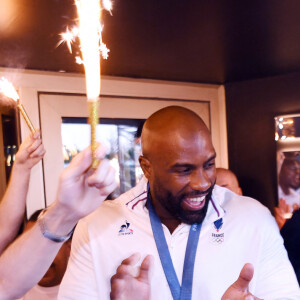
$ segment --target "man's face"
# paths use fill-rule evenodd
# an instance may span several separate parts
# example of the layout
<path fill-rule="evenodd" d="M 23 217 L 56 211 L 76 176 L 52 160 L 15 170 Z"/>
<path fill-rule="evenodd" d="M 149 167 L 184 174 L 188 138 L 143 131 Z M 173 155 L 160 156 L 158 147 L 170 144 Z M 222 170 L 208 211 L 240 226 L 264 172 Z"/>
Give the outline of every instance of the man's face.
<path fill-rule="evenodd" d="M 72 241 L 66 241 L 62 246 L 51 265 L 45 274 L 43 278 L 39 281 L 38 285 L 45 287 L 51 287 L 56 286 L 60 284 L 65 273 L 67 266 L 70 253 L 70 244 L 68 244 Z M 25 229 L 26 230 L 30 229 L 35 223 L 36 222 L 28 222 Z"/>
<path fill-rule="evenodd" d="M 293 163 L 287 164 L 283 166 L 283 170 L 282 170 L 285 180 L 290 187 L 294 189 L 296 189 L 300 187 L 300 163 L 296 160 L 294 160 Z"/>
<path fill-rule="evenodd" d="M 209 200 L 216 180 L 215 159 L 216 154 L 209 133 L 205 131 L 193 135 L 186 138 L 175 136 L 167 138 L 170 140 L 164 143 L 159 154 L 155 159 L 151 160 L 152 175 L 149 179 L 151 195 L 156 204 L 157 213 L 166 217 L 172 217 L 182 222 L 189 224 L 202 222 L 206 214 Z"/>

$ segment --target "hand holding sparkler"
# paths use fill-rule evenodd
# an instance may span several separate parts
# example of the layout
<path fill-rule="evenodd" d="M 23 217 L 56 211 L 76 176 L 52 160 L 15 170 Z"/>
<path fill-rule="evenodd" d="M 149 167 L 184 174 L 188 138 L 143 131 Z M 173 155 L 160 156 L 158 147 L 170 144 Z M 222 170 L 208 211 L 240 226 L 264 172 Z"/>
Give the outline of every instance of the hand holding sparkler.
<path fill-rule="evenodd" d="M 20 168 L 20 167 L 26 170 L 30 171 L 32 167 L 38 163 L 43 157 L 46 151 L 45 150 L 40 137 L 40 132 L 38 128 L 33 135 L 33 133 L 30 133 L 27 137 L 22 143 L 16 155 L 15 161 L 14 163 L 14 167 Z"/>
<path fill-rule="evenodd" d="M 97 146 L 95 153 L 100 163 L 95 170 L 91 170 L 90 168 L 92 161 L 90 146 L 74 157 L 68 167 L 64 170 L 60 176 L 56 205 L 59 206 L 61 211 L 72 212 L 69 216 L 70 218 L 75 219 L 74 224 L 81 218 L 89 214 L 94 210 L 99 207 L 102 202 L 106 199 L 108 195 L 114 191 L 117 186 L 117 182 L 115 176 L 116 171 L 111 165 L 108 159 L 105 159 L 106 151 L 106 147 L 103 145 Z"/>

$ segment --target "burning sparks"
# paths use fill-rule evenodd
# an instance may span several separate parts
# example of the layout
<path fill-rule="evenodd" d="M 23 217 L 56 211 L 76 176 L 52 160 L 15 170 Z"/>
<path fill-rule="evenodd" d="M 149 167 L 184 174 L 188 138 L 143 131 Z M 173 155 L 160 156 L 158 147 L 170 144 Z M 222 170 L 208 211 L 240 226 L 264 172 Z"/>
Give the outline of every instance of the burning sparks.
<path fill-rule="evenodd" d="M 12 99 L 16 102 L 18 102 L 19 98 L 19 96 L 14 87 L 12 83 L 7 80 L 6 78 L 2 77 L 0 81 L 0 93 L 2 93 L 7 97 Z M 22 104 L 18 103 L 17 106 L 17 107 L 21 113 L 28 127 L 32 133 L 35 133 L 35 129 L 33 125 Z"/>
<path fill-rule="evenodd" d="M 7 80 L 6 78 L 2 77 L 0 81 L 0 93 L 2 93 L 7 97 L 13 99 L 15 101 L 17 101 L 19 98 L 19 96 L 14 87 L 12 83 Z"/>
<path fill-rule="evenodd" d="M 70 53 L 72 53 L 72 44 L 75 40 L 75 36 L 76 37 L 72 31 L 69 31 L 69 29 L 67 26 L 66 32 L 60 34 L 61 38 L 60 43 L 59 41 L 58 46 L 63 43 L 66 43 Z"/>
<path fill-rule="evenodd" d="M 101 13 L 100 0 L 75 0 L 75 4 L 76 4 L 79 16 L 80 22 L 81 24 L 81 20 L 87 12 L 84 10 L 89 10 L 89 15 L 87 15 L 87 22 L 91 23 L 94 18 L 95 14 L 99 15 L 97 19 L 98 24 L 97 25 L 97 38 L 99 42 L 97 48 L 100 54 L 102 55 L 103 59 L 107 59 L 109 51 L 110 51 L 107 47 L 102 41 L 102 32 L 103 26 L 99 24 Z M 80 28 L 81 25 L 77 26 L 73 26 L 71 30 L 67 27 L 65 32 L 60 33 L 61 38 L 57 46 L 61 45 L 62 43 L 66 44 L 70 53 L 72 53 L 72 44 L 77 41 L 82 39 L 81 35 L 83 34 Z M 111 0 L 102 0 L 102 7 L 106 10 L 112 15 L 111 11 L 112 9 L 112 4 Z M 84 59 L 76 57 L 76 63 L 80 64 L 84 64 Z M 82 40 L 81 42 L 81 49 L 82 47 Z M 95 10 L 91 9 L 92 6 Z"/>
<path fill-rule="evenodd" d="M 102 0 L 103 8 L 108 11 L 109 11 L 112 16 L 112 2 L 109 0 Z"/>
<path fill-rule="evenodd" d="M 99 50 L 101 38 L 101 27 L 99 22 L 101 16 L 101 12 L 99 0 L 76 0 L 76 4 L 79 17 L 79 33 L 81 48 L 82 58 L 85 69 L 86 79 L 86 84 L 87 96 L 89 101 L 97 101 L 98 97 L 100 93 L 100 55 Z"/>

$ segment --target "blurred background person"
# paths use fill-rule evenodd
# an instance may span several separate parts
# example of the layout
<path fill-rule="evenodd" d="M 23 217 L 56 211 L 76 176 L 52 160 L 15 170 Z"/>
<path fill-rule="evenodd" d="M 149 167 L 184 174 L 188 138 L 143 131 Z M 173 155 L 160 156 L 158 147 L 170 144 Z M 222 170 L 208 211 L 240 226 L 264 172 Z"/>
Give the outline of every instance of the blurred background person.
<path fill-rule="evenodd" d="M 285 158 L 282 164 L 279 175 L 278 195 L 279 199 L 284 200 L 286 204 L 290 206 L 290 212 L 292 212 L 300 207 L 300 164 L 298 160 L 290 158 Z"/>
<path fill-rule="evenodd" d="M 287 219 L 291 218 L 294 211 L 298 210 L 300 207 L 300 164 L 298 160 L 290 157 L 286 157 L 283 161 L 280 170 L 278 178 L 278 196 L 279 200 L 278 202 L 278 206 L 274 208 L 275 218 L 278 225 L 280 229 L 283 227 Z"/>
<path fill-rule="evenodd" d="M 58 295 L 59 287 L 67 267 L 68 261 L 70 255 L 71 245 L 71 238 L 64 243 L 58 252 L 54 260 L 42 279 L 29 291 L 26 294 L 23 298 L 20 298 L 20 300 L 56 300 Z M 26 231 L 33 227 L 37 220 L 42 210 L 38 210 L 30 217 L 24 231 Z"/>
<path fill-rule="evenodd" d="M 231 170 L 223 168 L 216 168 L 216 184 L 220 186 L 224 187 L 230 190 L 239 195 L 242 195 L 242 189 L 240 188 L 238 180 L 236 176 Z"/>
<path fill-rule="evenodd" d="M 34 134 L 30 133 L 21 145 L 16 155 L 11 174 L 8 186 L 0 204 L 0 255 L 7 246 L 7 245 L 13 241 L 18 233 L 24 217 L 27 193 L 28 191 L 31 169 L 43 158 L 45 151 L 40 136 L 40 131 L 36 130 Z"/>

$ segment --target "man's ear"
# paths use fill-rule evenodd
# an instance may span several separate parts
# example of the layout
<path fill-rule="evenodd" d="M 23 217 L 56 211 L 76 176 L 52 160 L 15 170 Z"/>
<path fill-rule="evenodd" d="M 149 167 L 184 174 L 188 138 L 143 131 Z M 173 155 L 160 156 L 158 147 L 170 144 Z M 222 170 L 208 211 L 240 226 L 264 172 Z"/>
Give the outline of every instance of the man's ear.
<path fill-rule="evenodd" d="M 139 162 L 143 172 L 146 178 L 149 180 L 149 179 L 151 175 L 151 164 L 148 159 L 141 155 L 139 158 Z"/>

